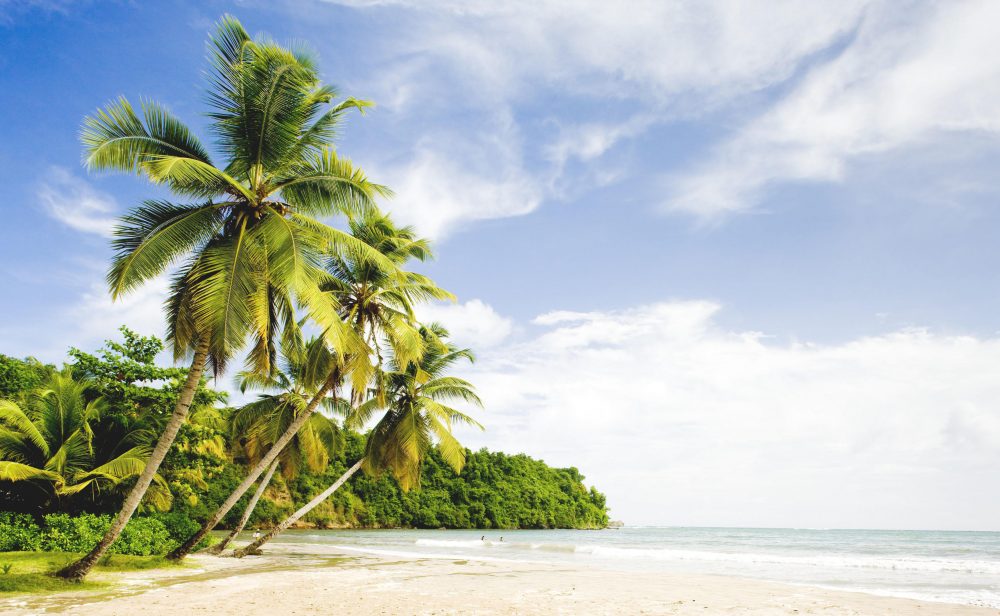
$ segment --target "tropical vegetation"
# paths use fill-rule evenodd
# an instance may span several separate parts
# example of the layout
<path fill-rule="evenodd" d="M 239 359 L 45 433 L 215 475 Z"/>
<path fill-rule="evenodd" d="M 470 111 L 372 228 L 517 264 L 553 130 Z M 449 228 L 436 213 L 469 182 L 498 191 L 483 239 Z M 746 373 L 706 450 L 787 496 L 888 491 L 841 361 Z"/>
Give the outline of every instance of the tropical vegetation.
<path fill-rule="evenodd" d="M 136 174 L 173 196 L 143 202 L 121 218 L 111 243 L 114 252 L 106 283 L 115 300 L 162 276 L 171 278 L 164 309 L 166 341 L 121 329 L 121 337 L 94 354 L 70 349 L 70 361 L 60 371 L 35 360 L 0 356 L 0 508 L 11 549 L 45 549 L 85 553 L 57 574 L 78 582 L 113 552 L 140 555 L 165 552 L 174 562 L 207 545 L 216 527 L 233 529 L 213 550 L 220 553 L 247 524 L 271 527 L 266 537 L 235 552 L 245 555 L 293 524 L 352 526 L 595 528 L 607 524 L 604 498 L 573 469 L 552 469 L 527 457 L 466 450 L 452 430 L 457 424 L 482 428 L 468 412 L 482 405 L 473 384 L 448 372 L 474 354 L 449 342 L 447 329 L 417 319 L 418 303 L 456 298 L 408 265 L 431 257 L 430 243 L 380 211 L 376 200 L 392 195 L 339 153 L 333 141 L 348 111 L 364 111 L 371 103 L 338 95 L 321 77 L 312 56 L 248 34 L 234 17 L 225 16 L 210 39 L 207 96 L 211 148 L 161 104 L 145 99 L 137 109 L 122 97 L 85 119 L 82 132 L 85 165 L 91 170 Z M 236 360 L 244 363 L 236 378 L 242 395 L 256 390 L 258 398 L 230 407 L 227 395 L 208 386 L 207 377 L 223 378 Z M 155 360 L 165 350 L 183 367 L 162 368 Z"/>
<path fill-rule="evenodd" d="M 421 459 L 419 480 L 414 488 L 405 491 L 388 470 L 375 475 L 359 472 L 322 503 L 303 516 L 298 525 L 325 528 L 601 528 L 608 524 L 603 494 L 585 486 L 578 470 L 553 468 L 527 456 L 464 449 L 465 464 L 457 474 L 437 447 L 431 447 Z M 147 502 L 109 551 L 135 555 L 143 552 L 127 548 L 133 522 L 151 520 L 157 536 L 164 536 L 159 525 L 166 529 L 167 540 L 157 542 L 150 554 L 161 554 L 174 548 L 196 531 L 242 478 L 249 462 L 245 437 L 233 427 L 243 407 L 226 407 L 225 396 L 208 388 L 203 380 L 196 399 L 203 401 L 193 412 L 160 470 L 170 494 L 169 510 L 161 511 Z M 162 423 L 172 408 L 171 400 L 184 380 L 183 369 L 170 380 L 128 381 L 134 375 L 156 376 L 177 369 L 156 367 L 152 357 L 142 357 L 141 350 L 162 347 L 155 338 L 140 336 L 123 328 L 120 341 L 110 341 L 95 354 L 72 350 L 75 358 L 62 369 L 1 355 L 0 360 L 11 366 L 40 366 L 41 383 L 66 372 L 114 375 L 117 369 L 122 380 L 90 381 L 84 397 L 105 399 L 104 419 L 110 425 L 135 423 L 135 400 L 156 401 L 137 414 Z M 81 525 L 72 542 L 63 544 L 64 551 L 84 552 L 105 531 L 127 490 L 83 491 L 70 498 L 54 498 L 47 490 L 48 482 L 0 480 L 0 512 L 0 551 L 55 548 L 43 538 L 48 518 L 101 520 Z M 298 471 L 292 475 L 276 472 L 249 519 L 248 528 L 269 529 L 285 520 L 301 505 L 332 484 L 369 450 L 369 434 L 339 427 L 336 447 L 323 468 L 312 466 L 305 451 L 300 454 Z M 222 522 L 226 529 L 238 526 L 249 498 L 245 497 Z M 36 390 L 12 391 L 13 397 L 30 397 Z"/>

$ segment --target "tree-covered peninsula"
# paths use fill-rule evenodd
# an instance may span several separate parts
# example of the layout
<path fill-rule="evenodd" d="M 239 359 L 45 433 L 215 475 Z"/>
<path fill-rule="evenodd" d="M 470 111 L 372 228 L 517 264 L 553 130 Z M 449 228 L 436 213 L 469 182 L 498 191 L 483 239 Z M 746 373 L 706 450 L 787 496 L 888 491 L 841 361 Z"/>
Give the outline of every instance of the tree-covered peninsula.
<path fill-rule="evenodd" d="M 0 507 L 0 523 L 7 537 L 0 551 L 49 548 L 80 552 L 103 533 L 142 466 L 142 460 L 168 416 L 188 372 L 184 369 L 158 367 L 153 359 L 164 348 L 160 341 L 122 328 L 122 336 L 94 354 L 72 348 L 69 361 L 61 370 L 34 360 L 0 355 Z M 604 528 L 608 522 L 604 495 L 583 483 L 584 477 L 574 468 L 558 469 L 523 454 L 465 450 L 465 465 L 456 473 L 435 446 L 421 461 L 418 480 L 407 489 L 388 472 L 356 473 L 344 486 L 304 516 L 298 525 L 327 528 Z M 212 389 L 203 378 L 194 397 L 193 410 L 161 467 L 140 509 L 116 551 L 139 554 L 165 552 L 186 538 L 210 516 L 241 481 L 255 452 L 245 424 L 247 408 L 228 405 L 226 393 Z M 304 502 L 337 479 L 366 452 L 369 434 L 344 428 L 324 413 L 287 452 L 249 517 L 246 528 L 268 528 L 279 523 Z M 224 516 L 222 527 L 237 526 L 253 495 L 248 493 Z"/>

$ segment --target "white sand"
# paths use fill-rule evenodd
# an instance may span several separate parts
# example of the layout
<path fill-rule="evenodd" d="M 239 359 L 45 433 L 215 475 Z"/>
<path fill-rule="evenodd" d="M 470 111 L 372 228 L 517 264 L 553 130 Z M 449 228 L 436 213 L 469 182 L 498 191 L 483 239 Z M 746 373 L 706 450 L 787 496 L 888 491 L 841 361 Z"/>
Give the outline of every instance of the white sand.
<path fill-rule="evenodd" d="M 239 560 L 198 555 L 189 559 L 192 568 L 118 574 L 110 591 L 0 599 L 0 613 L 21 616 L 40 614 L 187 616 L 194 614 L 240 615 L 499 614 L 625 614 L 882 615 L 1000 615 L 999 609 L 943 604 L 809 588 L 728 577 L 650 573 L 634 574 L 578 567 L 486 561 L 408 559 L 330 554 L 329 558 L 311 557 L 282 552 Z"/>

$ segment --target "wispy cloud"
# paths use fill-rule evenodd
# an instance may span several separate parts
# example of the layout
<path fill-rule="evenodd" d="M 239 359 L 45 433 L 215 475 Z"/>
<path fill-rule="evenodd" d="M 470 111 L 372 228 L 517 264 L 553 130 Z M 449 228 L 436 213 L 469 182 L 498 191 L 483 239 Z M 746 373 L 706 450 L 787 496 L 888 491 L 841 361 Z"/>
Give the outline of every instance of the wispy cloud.
<path fill-rule="evenodd" d="M 485 91 L 509 98 L 532 95 L 531 88 L 541 81 L 549 87 L 570 87 L 590 95 L 655 98 L 663 102 L 665 97 L 695 93 L 714 100 L 730 97 L 786 79 L 807 57 L 823 49 L 855 27 L 868 2 L 854 1 L 821 4 L 778 1 L 765 6 L 730 0 L 714 0 L 699 2 L 642 0 L 629 3 L 627 10 L 618 4 L 589 0 L 569 4 L 553 0 L 518 0 L 500 3 L 485 0 L 472 2 L 397 0 L 330 0 L 337 3 L 372 10 L 388 7 L 410 9 L 413 18 L 407 21 L 407 30 L 396 43 L 401 52 L 432 54 L 471 80 L 470 96 Z"/>
<path fill-rule="evenodd" d="M 616 145 L 645 133 L 653 126 L 677 114 L 699 114 L 785 80 L 812 57 L 850 33 L 864 14 L 866 2 L 841 2 L 822 6 L 780 1 L 768 9 L 729 0 L 702 2 L 635 2 L 626 10 L 607 2 L 589 1 L 569 6 L 555 1 L 471 2 L 388 0 L 338 2 L 366 11 L 405 12 L 405 27 L 393 32 L 380 52 L 389 57 L 364 88 L 382 101 L 398 127 L 422 126 L 407 156 L 391 148 L 388 161 L 378 155 L 366 165 L 398 191 L 393 210 L 428 234 L 440 238 L 471 222 L 531 213 L 549 199 L 565 199 L 567 191 L 612 184 L 628 176 L 627 170 L 599 166 L 600 159 Z M 517 137 L 522 130 L 521 110 L 546 100 L 556 92 L 559 100 L 626 102 L 634 109 L 621 119 L 568 117 L 554 107 L 548 136 L 533 126 L 529 144 Z M 445 102 L 461 99 L 465 129 L 459 133 L 452 127 L 454 108 Z"/>
<path fill-rule="evenodd" d="M 38 187 L 37 196 L 43 209 L 48 215 L 69 227 L 79 231 L 110 237 L 116 222 L 115 214 L 119 210 L 113 197 L 95 189 L 88 183 L 60 167 L 52 167 Z"/>
<path fill-rule="evenodd" d="M 372 175 L 392 186 L 396 195 L 387 206 L 400 221 L 415 225 L 421 233 L 430 237 L 440 238 L 469 222 L 522 215 L 534 211 L 542 201 L 544 193 L 539 181 L 525 170 L 520 149 L 520 140 L 516 127 L 506 114 L 498 114 L 491 122 L 492 130 L 487 134 L 465 135 L 445 130 L 426 135 L 418 142 L 411 156 L 402 161 L 369 165 Z"/>
<path fill-rule="evenodd" d="M 440 210 L 443 219 L 455 221 L 521 215 L 565 194 L 565 186 L 613 184 L 630 177 L 630 169 L 601 167 L 600 162 L 616 145 L 661 129 L 672 121 L 714 117 L 718 145 L 656 168 L 654 160 L 634 182 L 659 201 L 648 206 L 718 220 L 728 213 L 752 209 L 768 197 L 769 188 L 792 182 L 853 180 L 852 165 L 863 159 L 879 164 L 884 154 L 945 143 L 937 135 L 962 131 L 995 136 L 1000 117 L 993 102 L 1000 91 L 1000 55 L 990 25 L 997 20 L 997 4 L 984 0 L 942 3 L 865 1 L 826 3 L 772 2 L 765 5 L 727 0 L 700 2 L 631 2 L 626 10 L 612 3 L 587 1 L 570 5 L 555 1 L 471 2 L 395 0 L 327 0 L 396 18 L 388 23 L 404 24 L 387 45 L 385 70 L 373 82 L 401 121 L 425 125 L 452 120 L 448 101 L 461 98 L 465 115 L 508 113 L 516 131 L 524 130 L 525 110 L 549 107 L 555 131 L 539 132 L 537 116 L 532 118 L 532 139 L 509 146 L 517 159 L 532 161 L 494 172 L 467 163 L 459 149 L 436 149 L 432 166 L 425 151 L 415 150 L 410 171 L 412 190 L 425 202 L 437 199 L 444 173 L 496 189 L 486 208 L 474 199 L 451 199 Z M 473 122 L 463 138 L 469 144 L 493 132 L 490 122 Z M 942 182 L 922 191 L 932 201 Z M 532 185 L 531 198 L 512 187 Z"/>
<path fill-rule="evenodd" d="M 933 142 L 947 143 L 942 134 L 977 132 L 995 137 L 1000 130 L 1000 110 L 995 103 L 1000 95 L 1000 42 L 992 26 L 1000 17 L 1000 5 L 994 2 L 973 1 L 914 6 L 903 12 L 893 3 L 869 11 L 854 40 L 835 58 L 812 69 L 781 101 L 739 130 L 737 135 L 717 149 L 711 158 L 688 173 L 673 173 L 670 182 L 676 190 L 664 207 L 709 217 L 750 208 L 759 203 L 770 186 L 791 181 L 841 181 L 851 176 L 850 165 L 864 155 L 878 163 L 878 155 L 908 147 L 933 147 Z"/>

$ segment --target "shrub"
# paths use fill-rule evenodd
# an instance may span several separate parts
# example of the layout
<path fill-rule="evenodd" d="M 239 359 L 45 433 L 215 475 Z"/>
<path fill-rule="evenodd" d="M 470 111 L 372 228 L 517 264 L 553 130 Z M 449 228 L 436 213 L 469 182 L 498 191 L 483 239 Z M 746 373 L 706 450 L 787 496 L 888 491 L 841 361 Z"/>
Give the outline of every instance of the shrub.
<path fill-rule="evenodd" d="M 111 548 L 114 553 L 142 556 L 164 553 L 176 545 L 164 524 L 158 519 L 147 517 L 140 517 L 131 519 L 116 542 Z"/>
<path fill-rule="evenodd" d="M 168 547 L 161 551 L 164 553 L 173 549 L 181 544 L 198 531 L 202 523 L 185 513 L 173 511 L 175 512 L 158 513 L 151 515 L 147 518 L 159 521 L 166 529 L 168 536 L 167 541 Z M 195 551 L 205 548 L 216 542 L 216 538 L 211 535 L 208 535 L 195 546 Z"/>
<path fill-rule="evenodd" d="M 159 521 L 165 528 L 171 541 L 178 545 L 191 536 L 200 529 L 200 523 L 184 513 L 180 512 L 165 512 L 151 515 L 147 518 Z"/>
<path fill-rule="evenodd" d="M 17 551 L 32 551 L 39 550 L 41 546 L 41 530 L 30 515 L 26 514 L 10 512 L 0 512 L 0 552 Z"/>
<path fill-rule="evenodd" d="M 66 514 L 49 514 L 44 517 L 44 528 L 40 530 L 40 539 L 37 546 L 29 549 L 41 549 L 45 551 L 84 552 L 89 551 L 103 536 L 112 523 L 112 516 L 106 515 L 84 514 L 73 516 Z M 142 556 L 164 553 L 176 545 L 164 523 L 158 519 L 149 517 L 137 517 L 129 521 L 119 538 L 111 548 L 112 553 Z"/>
<path fill-rule="evenodd" d="M 48 514 L 43 517 L 45 527 L 42 534 L 41 549 L 45 551 L 83 552 L 90 550 L 102 537 L 110 525 L 110 517 L 84 513 L 74 516 L 63 514 Z"/>

